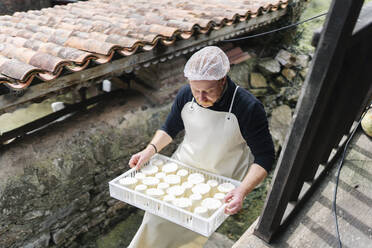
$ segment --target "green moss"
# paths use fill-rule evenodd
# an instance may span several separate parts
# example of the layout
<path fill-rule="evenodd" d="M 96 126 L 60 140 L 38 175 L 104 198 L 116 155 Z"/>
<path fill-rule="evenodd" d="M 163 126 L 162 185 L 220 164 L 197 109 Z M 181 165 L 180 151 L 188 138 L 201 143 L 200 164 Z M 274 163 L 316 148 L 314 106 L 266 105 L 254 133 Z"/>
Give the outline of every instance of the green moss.
<path fill-rule="evenodd" d="M 124 221 L 116 225 L 109 233 L 105 235 L 100 237 L 96 242 L 97 248 L 112 248 L 127 247 L 137 231 L 140 224 L 142 220 L 144 212 L 143 211 L 139 211 L 132 214 Z"/>

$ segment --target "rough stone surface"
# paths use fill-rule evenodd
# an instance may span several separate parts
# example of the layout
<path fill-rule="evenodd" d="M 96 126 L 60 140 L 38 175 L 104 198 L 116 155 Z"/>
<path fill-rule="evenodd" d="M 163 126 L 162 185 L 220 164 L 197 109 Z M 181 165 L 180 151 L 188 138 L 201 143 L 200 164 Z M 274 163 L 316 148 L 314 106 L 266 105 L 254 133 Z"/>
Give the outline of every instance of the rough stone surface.
<path fill-rule="evenodd" d="M 281 73 L 282 73 L 282 74 L 288 81 L 292 81 L 295 76 L 296 76 L 296 72 L 293 70 L 288 68 L 284 68 L 286 69 L 283 69 Z"/>
<path fill-rule="evenodd" d="M 209 238 L 207 242 L 204 246 L 203 248 L 231 248 L 234 243 L 233 241 L 229 239 L 225 236 L 219 233 L 213 233 L 211 237 Z"/>
<path fill-rule="evenodd" d="M 164 104 L 150 107 L 141 94 L 130 90 L 121 97 L 107 102 L 99 104 L 85 112 L 36 132 L 21 140 L 10 144 L 0 158 L 0 247 L 63 247 L 81 247 L 80 241 L 87 233 L 92 232 L 98 235 L 105 231 L 112 225 L 128 217 L 134 208 L 117 202 L 113 202 L 108 193 L 108 181 L 121 174 L 129 168 L 127 164 L 131 154 L 145 147 L 155 131 L 164 121 L 169 111 L 174 92 L 161 88 Z M 169 153 L 174 149 L 173 145 L 163 152 Z M 126 100 L 124 104 L 122 99 Z"/>
<path fill-rule="evenodd" d="M 230 70 L 228 74 L 232 80 L 244 88 L 250 88 L 249 83 L 249 73 L 252 72 L 255 65 L 256 60 L 255 58 L 251 58 L 242 63 L 235 65 L 231 66 Z"/>
<path fill-rule="evenodd" d="M 289 68 L 293 66 L 294 66 L 297 61 L 296 55 L 295 57 L 292 53 L 291 53 L 283 49 L 279 51 L 275 58 L 279 63 L 285 67 Z"/>
<path fill-rule="evenodd" d="M 270 75 L 273 74 L 279 73 L 281 68 L 279 63 L 278 61 L 271 58 L 264 58 L 259 61 L 258 66 L 259 69 L 262 73 Z"/>
<path fill-rule="evenodd" d="M 290 126 L 292 118 L 292 112 L 290 107 L 286 105 L 283 105 L 273 109 L 271 117 L 269 121 L 269 128 L 273 138 L 276 150 L 282 145 L 287 134 L 289 126 Z"/>
<path fill-rule="evenodd" d="M 258 73 L 251 73 L 250 76 L 250 82 L 252 87 L 255 88 L 264 88 L 268 86 L 265 78 L 262 74 Z"/>

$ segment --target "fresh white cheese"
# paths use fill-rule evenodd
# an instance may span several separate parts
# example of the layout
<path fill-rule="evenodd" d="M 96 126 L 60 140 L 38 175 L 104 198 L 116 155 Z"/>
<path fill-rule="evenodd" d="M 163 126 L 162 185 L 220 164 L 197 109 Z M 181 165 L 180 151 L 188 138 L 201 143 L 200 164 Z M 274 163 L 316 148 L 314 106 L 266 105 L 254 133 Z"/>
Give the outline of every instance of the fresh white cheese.
<path fill-rule="evenodd" d="M 235 186 L 233 184 L 229 183 L 223 183 L 218 186 L 218 191 L 222 193 L 226 193 L 225 194 L 233 190 L 234 188 L 235 190 Z"/>
<path fill-rule="evenodd" d="M 172 186 L 168 188 L 166 192 L 168 192 L 166 193 L 172 195 L 176 197 L 180 197 L 184 195 L 184 191 L 185 191 L 183 187 L 179 185 L 174 185 L 176 186 Z"/>
<path fill-rule="evenodd" d="M 221 201 L 223 204 L 224 201 L 224 197 L 225 199 L 226 194 L 222 193 L 215 193 L 213 197 L 214 198 Z"/>
<path fill-rule="evenodd" d="M 157 186 L 157 183 L 158 185 L 160 181 L 158 181 L 160 180 L 154 177 L 147 177 L 143 179 L 142 182 L 143 184 L 147 185 L 148 188 L 153 188 Z"/>
<path fill-rule="evenodd" d="M 175 185 L 180 184 L 180 176 L 173 174 L 169 174 L 171 175 L 166 175 L 163 180 L 165 180 L 163 181 L 171 185 Z"/>
<path fill-rule="evenodd" d="M 212 180 L 208 180 L 207 183 L 211 188 L 211 195 L 217 192 L 217 188 L 219 184 L 217 180 L 216 180 L 210 179 Z"/>
<path fill-rule="evenodd" d="M 130 177 L 124 177 L 119 180 L 119 184 L 123 185 L 124 186 L 129 188 L 134 189 L 135 186 L 138 180 L 136 178 Z"/>
<path fill-rule="evenodd" d="M 151 165 L 149 165 L 141 169 L 141 172 L 145 174 L 147 176 L 154 176 L 158 171 L 158 167 Z"/>
<path fill-rule="evenodd" d="M 194 186 L 193 185 L 192 192 L 195 194 L 199 194 L 203 196 L 204 197 L 208 195 L 210 191 L 210 186 L 208 184 L 202 183 L 200 183 L 198 184 Z"/>
<path fill-rule="evenodd" d="M 173 204 L 177 207 L 178 207 L 187 211 L 190 211 L 190 208 L 192 204 L 190 199 L 182 197 L 180 198 L 176 198 L 173 200 Z"/>
<path fill-rule="evenodd" d="M 169 184 L 164 182 L 160 182 L 157 186 L 157 188 L 165 191 L 171 186 Z"/>
<path fill-rule="evenodd" d="M 151 165 L 155 166 L 160 167 L 164 165 L 164 161 L 160 159 L 152 159 L 150 162 Z"/>
<path fill-rule="evenodd" d="M 137 185 L 135 188 L 135 191 L 137 191 L 141 193 L 145 193 L 147 189 L 147 186 L 143 184 L 139 184 L 141 185 Z"/>
<path fill-rule="evenodd" d="M 167 194 L 163 197 L 163 201 L 170 204 L 173 204 L 173 200 L 177 198 L 173 195 Z"/>
<path fill-rule="evenodd" d="M 181 182 L 184 182 L 186 180 L 189 173 L 186 169 L 181 169 L 177 171 L 176 175 L 180 176 L 181 180 Z"/>
<path fill-rule="evenodd" d="M 208 218 L 209 217 L 208 213 L 208 209 L 202 206 L 199 206 L 195 208 L 194 211 L 195 214 L 205 218 Z"/>
<path fill-rule="evenodd" d="M 214 198 L 207 198 L 202 201 L 201 206 L 202 206 L 208 209 L 208 213 L 210 217 L 218 208 L 222 206 L 222 202 Z"/>
<path fill-rule="evenodd" d="M 204 183 L 205 179 L 203 175 L 199 173 L 193 173 L 188 176 L 188 181 L 194 184 L 197 184 Z"/>
<path fill-rule="evenodd" d="M 167 163 L 162 167 L 162 171 L 166 173 L 167 174 L 175 173 L 177 171 L 178 167 L 179 166 L 175 163 L 171 162 L 172 163 Z"/>
<path fill-rule="evenodd" d="M 191 190 L 194 185 L 191 183 L 187 181 L 185 182 L 183 182 L 181 186 L 185 189 L 185 196 L 189 196 L 192 192 Z"/>
<path fill-rule="evenodd" d="M 161 181 L 163 181 L 165 176 L 166 176 L 166 173 L 162 172 L 159 172 L 155 174 L 155 177 L 159 179 Z"/>
<path fill-rule="evenodd" d="M 163 190 L 155 188 L 151 188 L 146 190 L 146 194 L 152 197 L 157 199 L 161 199 L 164 195 L 165 194 Z"/>
<path fill-rule="evenodd" d="M 147 176 L 145 174 L 141 172 L 137 172 L 134 177 L 140 182 L 142 182 L 142 180 Z"/>
<path fill-rule="evenodd" d="M 203 197 L 199 194 L 193 194 L 189 196 L 189 200 L 190 199 L 192 203 L 192 207 L 191 208 L 193 209 L 201 204 L 202 198 Z"/>

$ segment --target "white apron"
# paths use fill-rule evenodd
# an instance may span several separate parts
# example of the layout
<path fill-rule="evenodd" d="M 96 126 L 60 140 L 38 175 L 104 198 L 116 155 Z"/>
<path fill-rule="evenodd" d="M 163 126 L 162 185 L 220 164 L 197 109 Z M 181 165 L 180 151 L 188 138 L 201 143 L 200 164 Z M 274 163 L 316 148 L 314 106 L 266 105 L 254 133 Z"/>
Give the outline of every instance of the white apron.
<path fill-rule="evenodd" d="M 234 93 L 230 107 L 229 112 L 219 112 L 204 108 L 195 103 L 194 99 L 183 107 L 181 114 L 185 128 L 185 135 L 184 139 L 172 157 L 186 164 L 220 175 L 240 180 L 244 178 L 247 173 L 250 163 L 249 159 L 250 151 L 244 139 L 241 134 L 237 118 L 231 112 L 235 96 L 239 86 L 237 86 Z M 201 248 L 207 240 L 207 238 L 188 229 L 146 212 L 140 227 L 128 248 Z"/>

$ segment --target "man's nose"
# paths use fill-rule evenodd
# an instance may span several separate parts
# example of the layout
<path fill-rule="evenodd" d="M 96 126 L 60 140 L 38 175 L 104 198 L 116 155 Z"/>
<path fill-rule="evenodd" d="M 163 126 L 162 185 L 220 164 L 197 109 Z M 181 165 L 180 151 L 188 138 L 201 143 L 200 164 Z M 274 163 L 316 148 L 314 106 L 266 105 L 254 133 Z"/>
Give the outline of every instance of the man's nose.
<path fill-rule="evenodd" d="M 205 92 L 201 92 L 200 94 L 200 98 L 204 101 L 207 100 L 206 93 Z"/>

